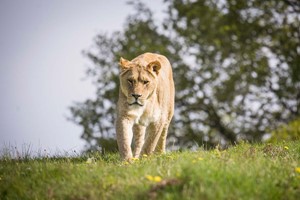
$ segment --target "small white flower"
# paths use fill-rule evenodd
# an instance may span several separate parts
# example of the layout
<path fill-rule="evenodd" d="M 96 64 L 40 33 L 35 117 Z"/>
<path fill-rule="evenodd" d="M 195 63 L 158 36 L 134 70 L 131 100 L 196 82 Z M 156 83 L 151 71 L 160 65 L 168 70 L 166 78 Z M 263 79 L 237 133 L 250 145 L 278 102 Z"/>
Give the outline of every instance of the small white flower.
<path fill-rule="evenodd" d="M 87 164 L 91 164 L 95 162 L 95 158 L 93 157 L 89 158 L 88 158 L 86 162 Z"/>

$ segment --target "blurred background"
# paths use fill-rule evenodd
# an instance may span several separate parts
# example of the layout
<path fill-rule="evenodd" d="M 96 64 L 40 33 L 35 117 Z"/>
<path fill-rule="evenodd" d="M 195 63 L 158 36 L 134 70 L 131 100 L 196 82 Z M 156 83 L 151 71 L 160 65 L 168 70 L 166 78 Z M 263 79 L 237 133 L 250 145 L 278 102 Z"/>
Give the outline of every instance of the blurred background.
<path fill-rule="evenodd" d="M 0 148 L 11 146 L 23 149 L 23 145 L 29 145 L 33 153 L 43 150 L 52 155 L 58 152 L 75 152 L 96 150 L 104 152 L 116 150 L 114 124 L 116 103 L 118 92 L 118 61 L 120 56 L 131 59 L 145 52 L 153 52 L 162 54 L 168 57 L 173 67 L 176 90 L 176 102 L 175 115 L 168 135 L 168 149 L 195 148 L 202 146 L 209 148 L 216 145 L 227 146 L 244 140 L 252 142 L 299 139 L 300 133 L 299 109 L 300 105 L 300 4 L 298 0 L 240 1 L 233 0 L 149 1 L 74 1 L 7 1 L 0 1 L 0 92 L 1 96 L 0 113 Z"/>

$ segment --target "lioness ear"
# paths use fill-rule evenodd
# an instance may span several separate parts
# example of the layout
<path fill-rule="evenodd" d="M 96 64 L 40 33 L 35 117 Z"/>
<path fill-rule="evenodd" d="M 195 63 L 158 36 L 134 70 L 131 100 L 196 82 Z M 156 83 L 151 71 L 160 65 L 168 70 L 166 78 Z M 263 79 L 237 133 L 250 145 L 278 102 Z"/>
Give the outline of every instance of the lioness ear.
<path fill-rule="evenodd" d="M 124 70 L 124 69 L 128 69 L 129 67 L 129 65 L 127 65 L 131 62 L 121 57 L 119 63 L 120 68 Z"/>
<path fill-rule="evenodd" d="M 159 73 L 160 68 L 161 70 L 161 65 L 159 61 L 155 60 L 157 61 L 154 61 L 148 64 L 147 67 L 148 70 L 153 71 L 158 75 Z"/>

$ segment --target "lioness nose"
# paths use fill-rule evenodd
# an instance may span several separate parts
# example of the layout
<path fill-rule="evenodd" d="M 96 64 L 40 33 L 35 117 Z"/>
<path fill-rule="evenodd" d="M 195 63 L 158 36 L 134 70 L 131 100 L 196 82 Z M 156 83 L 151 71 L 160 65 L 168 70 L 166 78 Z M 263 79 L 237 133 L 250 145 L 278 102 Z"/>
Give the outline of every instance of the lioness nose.
<path fill-rule="evenodd" d="M 132 94 L 132 96 L 136 99 L 137 99 L 143 95 L 137 94 Z"/>

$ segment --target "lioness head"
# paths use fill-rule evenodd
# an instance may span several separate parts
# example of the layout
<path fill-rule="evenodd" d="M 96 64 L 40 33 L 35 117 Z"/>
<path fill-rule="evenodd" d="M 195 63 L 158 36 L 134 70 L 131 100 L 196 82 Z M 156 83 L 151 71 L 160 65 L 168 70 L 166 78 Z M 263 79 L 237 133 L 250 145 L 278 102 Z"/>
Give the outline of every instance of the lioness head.
<path fill-rule="evenodd" d="M 159 61 L 154 61 L 144 65 L 136 62 L 132 62 L 125 59 L 121 58 L 119 64 L 121 69 L 120 72 L 120 86 L 122 93 L 126 96 L 128 105 L 131 106 L 136 106 L 143 107 L 147 101 L 152 95 L 154 93 L 157 86 L 157 77 L 159 73 L 161 66 Z"/>

